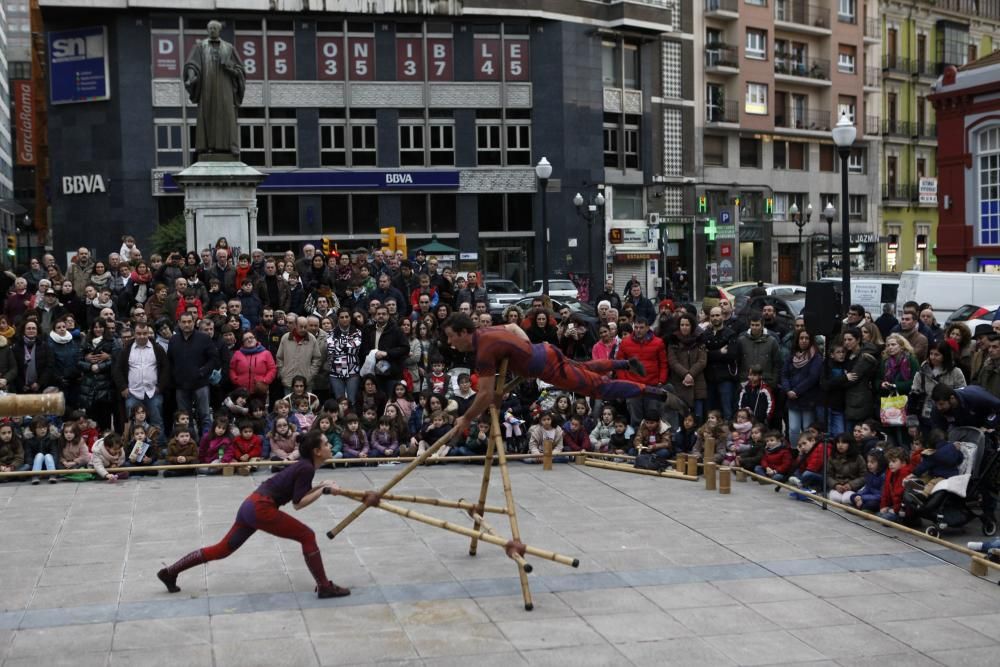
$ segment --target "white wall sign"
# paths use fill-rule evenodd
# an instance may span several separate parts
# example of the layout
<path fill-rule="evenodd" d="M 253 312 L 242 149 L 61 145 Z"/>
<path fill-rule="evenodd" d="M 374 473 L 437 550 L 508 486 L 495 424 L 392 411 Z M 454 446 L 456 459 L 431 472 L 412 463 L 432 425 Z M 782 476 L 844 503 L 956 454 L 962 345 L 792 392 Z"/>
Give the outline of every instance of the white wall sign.
<path fill-rule="evenodd" d="M 84 174 L 85 175 L 62 176 L 62 194 L 67 195 L 86 194 L 90 194 L 99 192 L 104 193 L 108 192 L 103 177 L 99 174 Z"/>

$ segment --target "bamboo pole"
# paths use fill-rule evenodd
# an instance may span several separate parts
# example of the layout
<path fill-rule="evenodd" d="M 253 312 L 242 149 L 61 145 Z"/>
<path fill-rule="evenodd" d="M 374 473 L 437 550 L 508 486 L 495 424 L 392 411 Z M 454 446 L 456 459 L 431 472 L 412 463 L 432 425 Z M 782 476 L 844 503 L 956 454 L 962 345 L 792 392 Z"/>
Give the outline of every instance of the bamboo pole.
<path fill-rule="evenodd" d="M 470 511 L 469 513 L 475 521 L 477 527 L 472 530 L 481 530 L 486 532 L 491 535 L 499 536 L 496 530 L 486 521 L 482 515 L 474 511 Z M 506 554 L 528 573 L 533 572 L 533 566 L 529 563 L 518 552 L 512 551 Z M 478 538 L 471 538 L 477 542 Z"/>
<path fill-rule="evenodd" d="M 724 466 L 719 468 L 718 490 L 721 495 L 727 495 L 731 493 L 731 468 L 727 466 Z"/>
<path fill-rule="evenodd" d="M 500 440 L 499 410 L 494 404 L 490 408 L 491 428 L 499 445 L 495 448 L 498 456 L 504 495 L 510 527 L 512 542 L 520 544 L 521 540 L 515 505 L 512 492 L 505 448 Z M 530 612 L 533 608 L 533 603 L 525 568 L 519 564 L 518 570 L 525 610 Z M 579 563 L 574 558 L 572 562 Z"/>
<path fill-rule="evenodd" d="M 492 464 L 496 451 L 496 446 L 505 447 L 497 432 L 491 434 L 488 440 L 478 502 L 478 506 L 484 506 L 488 493 L 492 470 Z M 503 359 L 497 372 L 500 382 L 499 393 L 495 394 L 502 397 L 507 388 L 506 377 L 508 359 Z M 476 556 L 478 547 L 478 540 L 475 536 L 470 539 L 469 556 Z M 481 522 L 474 519 L 473 530 L 478 530 Z"/>
<path fill-rule="evenodd" d="M 716 442 L 714 438 L 708 435 L 705 439 L 703 450 L 703 460 L 707 462 L 714 460 L 716 449 Z"/>
<path fill-rule="evenodd" d="M 508 541 L 482 530 L 477 533 L 469 528 L 398 506 L 388 502 L 381 502 L 379 507 L 391 513 L 429 525 L 470 537 L 474 534 L 481 541 L 507 548 Z M 524 553 L 540 558 L 576 568 L 579 564 L 579 560 L 547 550 L 524 545 Z"/>
<path fill-rule="evenodd" d="M 603 461 L 592 460 L 588 457 L 584 462 L 585 466 L 618 471 L 675 479 L 690 481 L 697 481 L 698 477 L 684 474 L 674 471 L 658 471 L 639 469 L 627 464 L 623 464 L 611 463 Z"/>
<path fill-rule="evenodd" d="M 716 463 L 709 461 L 704 464 L 705 490 L 716 490 Z"/>
<path fill-rule="evenodd" d="M 431 497 L 387 493 L 382 496 L 383 499 L 398 502 L 404 502 L 459 509 L 467 511 L 480 509 L 477 505 L 463 500 L 457 501 Z M 364 498 L 365 492 L 358 490 L 341 488 L 338 494 L 357 500 Z M 486 512 L 501 514 L 506 514 L 506 507 L 486 505 L 481 508 Z"/>
<path fill-rule="evenodd" d="M 686 463 L 687 467 L 686 472 L 685 470 L 687 476 L 697 479 L 698 475 L 698 471 L 699 465 L 698 460 L 696 456 L 691 455 L 687 459 Z"/>
<path fill-rule="evenodd" d="M 44 415 L 62 416 L 65 412 L 65 398 L 63 392 L 54 392 L 38 394 L 10 394 L 0 397 L 0 417 L 10 417 Z"/>
<path fill-rule="evenodd" d="M 552 470 L 553 462 L 553 454 L 554 442 L 547 440 L 543 440 L 543 470 L 548 471 Z"/>

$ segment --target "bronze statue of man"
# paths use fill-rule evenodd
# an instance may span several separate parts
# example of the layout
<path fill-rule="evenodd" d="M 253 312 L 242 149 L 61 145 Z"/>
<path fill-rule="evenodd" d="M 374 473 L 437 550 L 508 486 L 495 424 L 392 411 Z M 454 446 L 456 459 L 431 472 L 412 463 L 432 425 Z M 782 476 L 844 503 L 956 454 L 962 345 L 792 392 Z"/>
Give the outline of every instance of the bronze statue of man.
<path fill-rule="evenodd" d="M 220 38 L 222 26 L 220 22 L 213 20 L 208 23 L 208 38 L 197 42 L 184 67 L 184 82 L 190 101 L 198 105 L 196 135 L 196 150 L 199 156 L 206 153 L 219 153 L 239 156 L 240 144 L 237 109 L 242 103 L 246 85 L 243 65 L 233 45 Z"/>

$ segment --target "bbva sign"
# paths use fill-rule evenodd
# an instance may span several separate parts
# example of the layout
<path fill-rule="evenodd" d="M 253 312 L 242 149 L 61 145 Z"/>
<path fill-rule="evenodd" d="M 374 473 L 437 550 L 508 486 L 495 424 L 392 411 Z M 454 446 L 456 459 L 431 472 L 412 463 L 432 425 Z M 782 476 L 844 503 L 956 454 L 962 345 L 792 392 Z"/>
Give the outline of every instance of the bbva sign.
<path fill-rule="evenodd" d="M 62 194 L 67 195 L 102 193 L 107 193 L 107 189 L 104 178 L 99 174 L 86 174 L 82 175 L 62 176 Z"/>

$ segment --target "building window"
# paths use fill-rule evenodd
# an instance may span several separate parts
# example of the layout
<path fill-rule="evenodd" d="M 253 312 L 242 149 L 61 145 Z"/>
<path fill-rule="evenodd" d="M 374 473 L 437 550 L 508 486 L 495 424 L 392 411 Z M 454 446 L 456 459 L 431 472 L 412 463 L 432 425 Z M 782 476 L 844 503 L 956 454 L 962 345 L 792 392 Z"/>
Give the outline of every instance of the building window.
<path fill-rule="evenodd" d="M 400 166 L 423 166 L 425 161 L 424 158 L 424 127 L 422 123 L 400 123 L 399 128 L 400 150 Z"/>
<path fill-rule="evenodd" d="M 620 40 L 618 41 L 602 41 L 602 82 L 605 87 L 622 87 L 630 89 L 639 89 L 639 49 L 637 43 Z"/>
<path fill-rule="evenodd" d="M 619 129 L 617 123 L 613 122 L 608 123 L 608 116 L 615 116 L 612 114 L 605 114 L 605 119 L 603 127 L 603 141 L 604 167 L 620 167 L 619 142 Z"/>
<path fill-rule="evenodd" d="M 762 60 L 766 59 L 767 47 L 767 31 L 749 28 L 746 30 L 746 36 L 745 57 L 752 59 Z"/>
<path fill-rule="evenodd" d="M 602 42 L 602 82 L 605 87 L 620 87 L 621 83 L 621 76 L 617 54 L 618 53 L 617 44 L 613 42 Z"/>
<path fill-rule="evenodd" d="M 375 166 L 377 162 L 376 125 L 372 122 L 366 123 L 357 123 L 352 119 L 350 128 L 351 142 L 350 152 L 351 166 Z"/>
<path fill-rule="evenodd" d="M 779 141 L 774 141 L 772 145 L 773 147 L 773 168 L 777 170 L 805 170 L 807 166 L 808 144 L 799 142 Z"/>
<path fill-rule="evenodd" d="M 182 124 L 178 121 L 174 123 L 157 123 L 155 127 L 156 137 L 156 148 L 157 166 L 183 166 Z"/>
<path fill-rule="evenodd" d="M 941 71 L 944 65 L 950 65 L 960 66 L 966 64 L 969 53 L 969 40 L 968 25 L 961 25 L 948 21 L 938 21 L 937 28 L 938 57 L 941 61 Z"/>
<path fill-rule="evenodd" d="M 865 170 L 866 156 L 864 148 L 853 148 L 850 153 L 848 160 L 848 173 L 853 174 L 864 174 Z"/>
<path fill-rule="evenodd" d="M 978 169 L 979 213 L 979 245 L 1000 245 L 1000 127 L 993 127 L 980 133 L 978 137 Z"/>
<path fill-rule="evenodd" d="M 271 137 L 270 166 L 293 166 L 297 165 L 296 146 L 296 125 L 292 123 L 271 125 Z"/>
<path fill-rule="evenodd" d="M 745 0 L 745 3 L 748 5 L 762 6 L 767 7 L 767 0 Z"/>
<path fill-rule="evenodd" d="M 856 71 L 856 46 L 840 44 L 838 52 L 838 71 L 843 73 L 854 74 Z"/>
<path fill-rule="evenodd" d="M 722 136 L 705 135 L 703 139 L 704 161 L 705 166 L 726 166 L 726 137 Z"/>
<path fill-rule="evenodd" d="M 639 155 L 639 121 L 640 117 L 636 115 L 626 115 L 625 122 L 622 133 L 623 139 L 624 157 L 626 169 L 639 169 L 640 164 Z"/>
<path fill-rule="evenodd" d="M 477 127 L 477 162 L 479 166 L 498 166 L 502 164 L 502 150 L 500 138 L 502 127 L 498 124 L 479 124 Z"/>
<path fill-rule="evenodd" d="M 454 154 L 454 125 L 449 123 L 434 123 L 429 126 L 430 136 L 430 162 L 431 166 L 453 166 L 455 161 Z"/>
<path fill-rule="evenodd" d="M 266 166 L 265 123 L 240 123 L 240 158 L 245 164 L 253 166 Z"/>
<path fill-rule="evenodd" d="M 856 19 L 856 0 L 838 0 L 838 19 L 842 22 L 854 23 Z"/>
<path fill-rule="evenodd" d="M 749 114 L 763 115 L 767 115 L 768 111 L 768 87 L 766 84 L 754 83 L 746 83 L 745 112 Z"/>
<path fill-rule="evenodd" d="M 861 220 L 865 219 L 866 197 L 863 195 L 849 195 L 849 210 L 848 208 L 849 217 L 853 219 Z"/>
<path fill-rule="evenodd" d="M 740 167 L 761 168 L 761 140 L 752 138 L 740 137 Z"/>
<path fill-rule="evenodd" d="M 626 42 L 623 45 L 623 77 L 624 87 L 630 89 L 639 89 L 639 51 L 637 45 Z"/>
<path fill-rule="evenodd" d="M 839 96 L 838 103 L 837 118 L 839 122 L 839 119 L 846 114 L 851 123 L 855 123 L 856 105 L 856 98 L 848 96 Z"/>
<path fill-rule="evenodd" d="M 507 128 L 506 157 L 506 165 L 531 165 L 531 126 L 528 124 L 508 124 Z"/>
<path fill-rule="evenodd" d="M 322 166 L 347 166 L 346 127 L 346 123 L 325 123 L 320 125 L 320 160 Z"/>

